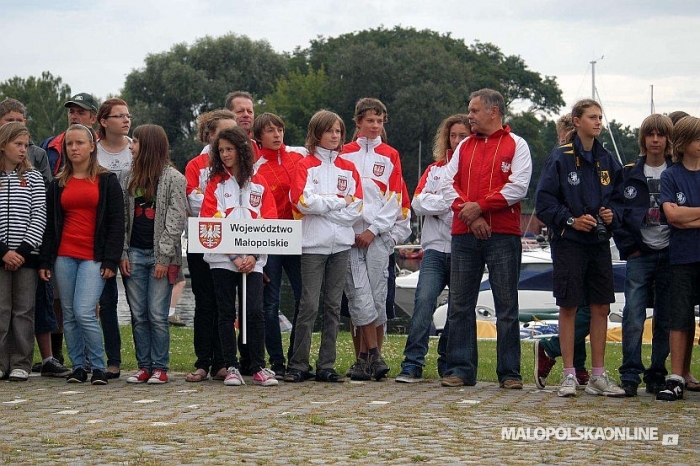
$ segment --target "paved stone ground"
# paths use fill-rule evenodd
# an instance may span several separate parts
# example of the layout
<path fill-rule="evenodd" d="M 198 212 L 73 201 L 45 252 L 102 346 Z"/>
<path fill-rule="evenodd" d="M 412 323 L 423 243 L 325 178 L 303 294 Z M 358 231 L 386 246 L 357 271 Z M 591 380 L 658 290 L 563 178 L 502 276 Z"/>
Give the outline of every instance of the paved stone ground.
<path fill-rule="evenodd" d="M 398 384 L 392 379 L 381 382 L 327 384 L 310 381 L 262 388 L 258 386 L 226 387 L 220 382 L 186 383 L 183 374 L 174 374 L 167 385 L 129 385 L 123 378 L 101 387 L 33 376 L 25 383 L 0 381 L 0 463 L 23 464 L 203 464 L 314 464 L 377 463 L 402 464 L 421 463 L 448 464 L 489 463 L 522 464 L 545 463 L 693 463 L 698 461 L 700 394 L 691 394 L 683 401 L 673 403 L 657 402 L 641 390 L 638 399 L 609 399 L 582 394 L 574 399 L 558 398 L 552 390 L 539 390 L 528 384 L 522 391 L 505 390 L 492 383 L 478 383 L 476 387 L 442 388 L 437 380 L 416 384 Z M 659 441 L 624 441 L 502 440 L 501 427 L 551 427 L 658 427 Z M 663 434 L 678 434 L 677 446 L 662 445 Z"/>

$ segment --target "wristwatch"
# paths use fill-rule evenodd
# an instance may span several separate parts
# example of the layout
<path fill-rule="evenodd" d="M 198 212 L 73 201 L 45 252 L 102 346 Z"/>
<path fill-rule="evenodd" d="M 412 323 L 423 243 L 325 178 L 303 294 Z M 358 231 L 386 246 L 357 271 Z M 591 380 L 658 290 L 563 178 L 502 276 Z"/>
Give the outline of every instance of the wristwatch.
<path fill-rule="evenodd" d="M 573 226 L 575 222 L 575 218 L 573 217 L 569 217 L 566 222 L 567 226 Z"/>

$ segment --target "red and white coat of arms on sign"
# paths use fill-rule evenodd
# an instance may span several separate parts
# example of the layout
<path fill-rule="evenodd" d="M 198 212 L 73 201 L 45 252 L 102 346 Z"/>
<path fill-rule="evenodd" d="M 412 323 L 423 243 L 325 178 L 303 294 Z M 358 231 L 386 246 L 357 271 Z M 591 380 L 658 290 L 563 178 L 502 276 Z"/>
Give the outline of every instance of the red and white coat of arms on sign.
<path fill-rule="evenodd" d="M 222 226 L 221 222 L 199 222 L 199 235 L 198 235 L 200 243 L 204 248 L 213 249 L 217 247 L 222 242 Z"/>
<path fill-rule="evenodd" d="M 252 207 L 259 207 L 261 202 L 261 195 L 260 193 L 250 192 L 249 202 Z"/>
<path fill-rule="evenodd" d="M 337 183 L 337 187 L 338 191 L 342 192 L 346 191 L 348 186 L 348 182 L 347 178 L 343 176 L 339 176 L 338 179 Z"/>
<path fill-rule="evenodd" d="M 373 174 L 377 177 L 381 177 L 384 173 L 385 169 L 385 165 L 383 164 L 375 163 L 373 167 Z"/>

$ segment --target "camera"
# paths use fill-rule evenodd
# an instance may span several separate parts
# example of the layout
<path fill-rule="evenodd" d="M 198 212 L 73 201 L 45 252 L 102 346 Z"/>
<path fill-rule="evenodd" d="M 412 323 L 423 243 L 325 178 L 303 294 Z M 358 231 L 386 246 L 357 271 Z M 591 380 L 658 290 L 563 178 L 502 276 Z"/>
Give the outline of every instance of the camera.
<path fill-rule="evenodd" d="M 605 241 L 609 240 L 612 236 L 606 226 L 603 220 L 599 214 L 595 214 L 596 223 L 595 227 L 591 231 L 592 233 L 598 241 Z"/>

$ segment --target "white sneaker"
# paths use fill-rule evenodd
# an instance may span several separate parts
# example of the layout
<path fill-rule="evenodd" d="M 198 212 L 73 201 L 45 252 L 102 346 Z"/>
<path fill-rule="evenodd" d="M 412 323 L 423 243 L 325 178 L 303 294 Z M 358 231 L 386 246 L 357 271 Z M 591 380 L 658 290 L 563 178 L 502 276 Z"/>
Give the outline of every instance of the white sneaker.
<path fill-rule="evenodd" d="M 10 372 L 9 376 L 9 380 L 14 381 L 27 381 L 29 376 L 28 372 L 22 369 L 14 369 Z"/>
<path fill-rule="evenodd" d="M 266 368 L 262 369 L 253 375 L 253 385 L 270 386 L 274 386 L 278 385 L 278 381 L 275 377 L 275 372 Z"/>
<path fill-rule="evenodd" d="M 591 376 L 591 377 L 585 389 L 585 392 L 592 395 L 597 395 L 613 397 L 625 397 L 625 391 L 616 384 L 611 381 L 606 372 L 599 376 Z"/>
<path fill-rule="evenodd" d="M 224 385 L 229 386 L 238 386 L 245 385 L 245 382 L 242 377 L 238 369 L 232 366 L 227 369 L 228 373 L 224 381 Z"/>
<path fill-rule="evenodd" d="M 576 396 L 576 392 L 578 385 L 575 375 L 570 374 L 563 378 L 561 385 L 558 390 L 558 396 L 563 397 L 569 397 Z"/>

